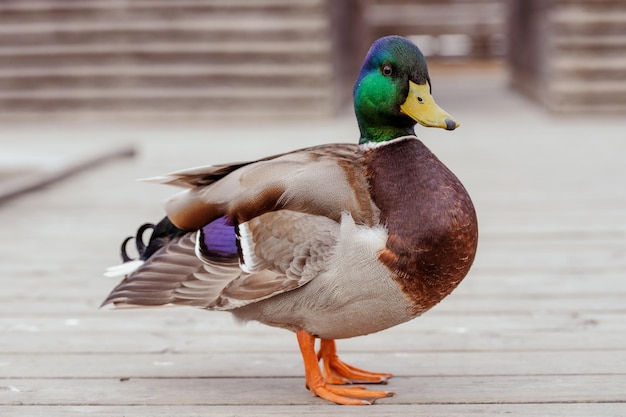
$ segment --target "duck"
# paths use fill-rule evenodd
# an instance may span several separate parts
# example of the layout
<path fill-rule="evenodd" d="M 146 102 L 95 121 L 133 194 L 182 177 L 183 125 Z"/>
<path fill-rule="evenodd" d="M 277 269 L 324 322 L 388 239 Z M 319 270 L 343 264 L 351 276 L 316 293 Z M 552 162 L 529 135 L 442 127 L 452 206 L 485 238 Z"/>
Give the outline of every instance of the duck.
<path fill-rule="evenodd" d="M 374 41 L 365 58 L 353 90 L 355 114 L 360 134 L 358 143 L 334 143 L 299 149 L 253 161 L 197 167 L 149 179 L 149 181 L 183 188 L 165 203 L 165 217 L 156 224 L 147 223 L 121 245 L 122 264 L 109 269 L 107 275 L 124 277 L 103 302 L 118 307 L 189 306 L 208 310 L 229 311 L 241 322 L 254 321 L 294 332 L 302 356 L 306 386 L 313 395 L 337 404 L 366 405 L 395 393 L 352 384 L 386 384 L 393 374 L 363 370 L 340 360 L 335 340 L 367 335 L 404 323 L 431 309 L 455 289 L 471 268 L 477 249 L 478 231 L 476 212 L 468 192 L 457 177 L 415 136 L 415 125 L 453 130 L 460 124 L 434 101 L 426 61 L 418 47 L 405 37 L 387 36 Z M 128 255 L 126 245 L 134 238 L 139 256 L 135 260 Z"/>

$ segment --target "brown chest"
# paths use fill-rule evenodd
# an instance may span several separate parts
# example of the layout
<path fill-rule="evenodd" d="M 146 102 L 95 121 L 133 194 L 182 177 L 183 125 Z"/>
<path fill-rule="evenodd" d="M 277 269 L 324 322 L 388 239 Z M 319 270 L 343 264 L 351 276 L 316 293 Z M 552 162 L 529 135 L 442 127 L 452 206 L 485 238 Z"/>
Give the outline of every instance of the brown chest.
<path fill-rule="evenodd" d="M 366 152 L 365 158 L 372 199 L 380 211 L 380 220 L 387 228 L 389 236 L 385 248 L 379 255 L 379 260 L 391 270 L 407 295 L 414 301 L 416 315 L 429 309 L 452 291 L 466 275 L 473 261 L 476 250 L 478 234 L 476 217 L 473 205 L 467 192 L 456 176 L 431 153 L 419 140 L 410 139 L 395 142 Z"/>

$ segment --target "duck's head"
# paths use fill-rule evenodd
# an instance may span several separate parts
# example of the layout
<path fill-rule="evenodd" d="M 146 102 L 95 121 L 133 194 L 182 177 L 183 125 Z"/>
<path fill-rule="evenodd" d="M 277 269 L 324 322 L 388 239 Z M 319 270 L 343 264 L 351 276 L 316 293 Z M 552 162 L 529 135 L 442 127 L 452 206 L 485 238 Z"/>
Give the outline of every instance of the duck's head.
<path fill-rule="evenodd" d="M 407 39 L 399 36 L 386 36 L 375 41 L 367 54 L 354 88 L 354 106 L 361 134 L 360 143 L 385 141 L 399 137 L 414 134 L 414 127 L 416 123 L 429 127 L 436 127 L 453 130 L 460 125 L 451 116 L 436 104 L 431 94 L 430 80 L 425 59 L 419 48 Z"/>

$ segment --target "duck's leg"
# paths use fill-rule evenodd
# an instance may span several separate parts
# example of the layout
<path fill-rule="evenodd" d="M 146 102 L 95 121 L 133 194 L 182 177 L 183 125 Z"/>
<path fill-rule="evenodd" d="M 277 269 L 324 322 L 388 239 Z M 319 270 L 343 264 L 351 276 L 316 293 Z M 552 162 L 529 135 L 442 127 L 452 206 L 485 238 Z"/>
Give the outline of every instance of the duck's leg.
<path fill-rule="evenodd" d="M 318 359 L 323 361 L 324 373 L 325 381 L 330 384 L 346 384 L 357 383 L 386 384 L 389 378 L 393 377 L 394 374 L 373 372 L 360 369 L 346 363 L 340 360 L 337 354 L 335 340 L 321 339 L 320 349 L 317 355 Z"/>
<path fill-rule="evenodd" d="M 303 359 L 305 371 L 306 384 L 308 388 L 313 394 L 332 402 L 339 404 L 350 405 L 367 405 L 372 404 L 376 399 L 395 395 L 391 392 L 368 390 L 361 386 L 347 387 L 341 387 L 328 384 L 323 377 L 319 367 L 317 355 L 315 351 L 315 337 L 304 330 L 300 330 L 296 333 Z"/>

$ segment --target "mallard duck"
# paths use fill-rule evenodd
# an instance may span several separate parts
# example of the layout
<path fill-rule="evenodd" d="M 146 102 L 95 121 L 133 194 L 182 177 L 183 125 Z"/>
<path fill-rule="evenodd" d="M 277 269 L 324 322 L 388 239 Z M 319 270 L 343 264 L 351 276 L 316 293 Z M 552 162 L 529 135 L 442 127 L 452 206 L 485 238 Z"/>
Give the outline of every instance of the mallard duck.
<path fill-rule="evenodd" d="M 186 188 L 166 203 L 167 216 L 156 225 L 142 225 L 136 237 L 140 258 L 132 261 L 126 253 L 127 239 L 122 246 L 123 264 L 108 273 L 126 276 L 105 300 L 103 304 L 143 306 L 177 305 L 229 311 L 239 320 L 260 322 L 295 332 L 305 367 L 306 386 L 315 395 L 339 404 L 368 404 L 394 393 L 343 385 L 357 383 L 386 383 L 392 374 L 361 370 L 338 359 L 335 340 L 378 332 L 415 318 L 445 298 L 467 274 L 476 253 L 478 233 L 475 211 L 468 193 L 454 174 L 414 135 L 415 124 L 452 130 L 460 125 L 433 101 L 426 62 L 418 47 L 404 37 L 390 36 L 376 40 L 368 52 L 354 88 L 354 106 L 360 132 L 359 144 L 329 144 L 292 151 L 250 162 L 215 165 L 191 169 L 151 179 L 156 182 Z M 152 234 L 146 245 L 142 235 L 152 228 Z M 321 339 L 319 351 L 315 351 L 316 338 Z"/>

